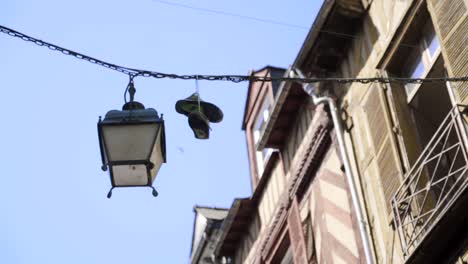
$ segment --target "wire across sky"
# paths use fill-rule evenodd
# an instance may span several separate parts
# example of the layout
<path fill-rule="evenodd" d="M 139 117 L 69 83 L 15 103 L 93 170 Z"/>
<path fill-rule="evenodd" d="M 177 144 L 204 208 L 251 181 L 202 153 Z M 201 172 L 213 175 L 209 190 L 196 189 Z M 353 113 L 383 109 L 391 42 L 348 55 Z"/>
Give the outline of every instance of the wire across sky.
<path fill-rule="evenodd" d="M 339 83 L 390 83 L 394 82 L 403 83 L 415 83 L 438 82 L 464 82 L 468 81 L 468 76 L 456 77 L 423 78 L 381 77 L 357 78 L 335 78 L 331 77 L 307 78 L 281 77 L 274 77 L 247 75 L 208 75 L 200 74 L 184 75 L 158 72 L 150 70 L 132 68 L 108 62 L 50 43 L 9 28 L 4 26 L 0 25 L 0 32 L 27 42 L 33 43 L 39 46 L 46 47 L 54 51 L 60 52 L 64 55 L 71 56 L 77 59 L 86 61 L 130 76 L 132 79 L 139 76 L 146 77 L 151 77 L 160 79 L 165 78 L 171 79 L 192 80 L 227 81 L 237 83 L 247 81 L 253 82 L 276 81 L 289 81 L 303 83 L 334 82 Z"/>

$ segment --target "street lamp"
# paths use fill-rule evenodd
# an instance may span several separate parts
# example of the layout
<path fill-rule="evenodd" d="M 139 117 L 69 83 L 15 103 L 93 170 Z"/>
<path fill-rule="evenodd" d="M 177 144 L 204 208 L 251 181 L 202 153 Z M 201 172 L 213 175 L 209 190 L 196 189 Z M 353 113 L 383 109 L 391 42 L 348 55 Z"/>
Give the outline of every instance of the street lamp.
<path fill-rule="evenodd" d="M 97 126 L 103 166 L 102 167 L 103 171 L 109 170 L 110 178 L 112 186 L 107 196 L 110 199 L 113 189 L 117 187 L 151 187 L 153 196 L 159 195 L 152 184 L 162 164 L 166 162 L 165 134 L 163 117 L 158 115 L 157 111 L 151 108 L 145 109 L 144 105 L 133 100 L 135 91 L 132 78 L 127 89 L 130 94 L 130 101 L 125 103 L 121 110 L 110 110 L 102 121 L 100 116 Z"/>

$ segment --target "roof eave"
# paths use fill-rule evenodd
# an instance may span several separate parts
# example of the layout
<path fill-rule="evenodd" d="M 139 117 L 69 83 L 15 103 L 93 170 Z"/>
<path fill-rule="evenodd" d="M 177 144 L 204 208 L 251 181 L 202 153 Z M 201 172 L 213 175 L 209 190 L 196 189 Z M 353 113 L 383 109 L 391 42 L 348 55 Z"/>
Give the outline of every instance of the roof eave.
<path fill-rule="evenodd" d="M 325 0 L 319 11 L 315 20 L 309 31 L 303 44 L 292 66 L 287 69 L 284 76 L 288 78 L 292 70 L 296 68 L 300 68 L 306 59 L 310 51 L 314 45 L 318 37 L 320 32 L 326 21 L 335 3 L 335 0 Z M 271 114 L 270 118 L 264 131 L 261 136 L 260 140 L 258 144 L 258 149 L 261 150 L 265 148 L 270 137 L 273 129 L 288 95 L 292 85 L 291 82 L 282 82 L 280 86 L 279 90 L 275 99 L 275 104 Z"/>
<path fill-rule="evenodd" d="M 221 233 L 219 241 L 216 246 L 215 255 L 220 256 L 226 256 L 225 244 L 228 237 L 232 231 L 234 225 L 236 221 L 235 221 L 239 213 L 244 210 L 251 210 L 251 198 L 239 198 L 235 199 L 231 208 L 221 227 Z"/>
<path fill-rule="evenodd" d="M 310 29 L 302 46 L 293 64 L 293 68 L 301 67 L 306 59 L 308 54 L 312 48 L 316 41 L 329 15 L 330 14 L 335 3 L 335 0 L 325 0 L 320 9 L 313 24 Z"/>

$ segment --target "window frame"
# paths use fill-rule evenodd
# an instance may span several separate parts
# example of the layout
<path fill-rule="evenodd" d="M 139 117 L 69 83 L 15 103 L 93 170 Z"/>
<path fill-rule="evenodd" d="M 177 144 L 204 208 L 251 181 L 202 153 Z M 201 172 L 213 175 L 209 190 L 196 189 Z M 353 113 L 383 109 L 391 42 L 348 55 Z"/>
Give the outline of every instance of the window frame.
<path fill-rule="evenodd" d="M 421 62 L 424 68 L 421 76 L 414 76 L 414 70 L 419 66 L 416 66 L 412 72 L 408 76 L 411 78 L 426 78 L 432 69 L 441 54 L 441 47 L 440 42 L 435 31 L 434 25 L 432 21 L 429 17 L 424 26 L 422 30 L 423 31 L 417 46 L 418 52 L 416 58 L 421 60 L 418 60 L 416 65 L 419 65 Z M 423 84 L 419 83 L 415 84 L 406 84 L 409 85 L 415 85 L 408 94 L 408 89 L 405 85 L 405 87 L 407 98 L 407 103 L 410 104 L 417 94 L 420 89 L 422 85 Z M 431 54 L 430 49 L 431 44 L 434 39 L 437 40 L 437 47 L 433 54 Z M 432 34 L 431 43 L 428 43 L 427 37 L 431 31 L 430 28 L 432 25 Z"/>
<path fill-rule="evenodd" d="M 273 107 L 274 101 L 272 97 L 268 92 L 265 97 L 262 101 L 261 105 L 252 125 L 252 134 L 253 146 L 255 153 L 255 159 L 258 177 L 259 180 L 262 176 L 265 168 L 273 152 L 273 148 L 265 148 L 262 150 L 258 150 L 258 145 L 263 133 L 266 126 L 270 119 L 271 115 L 271 111 Z"/>

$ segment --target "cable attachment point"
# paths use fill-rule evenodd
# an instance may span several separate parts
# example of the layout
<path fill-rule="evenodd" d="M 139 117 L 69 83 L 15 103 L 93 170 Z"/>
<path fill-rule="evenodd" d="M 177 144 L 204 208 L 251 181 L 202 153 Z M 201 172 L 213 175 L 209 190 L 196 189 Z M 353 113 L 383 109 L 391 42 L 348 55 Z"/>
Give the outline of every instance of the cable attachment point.
<path fill-rule="evenodd" d="M 136 90 L 134 86 L 134 82 L 133 80 L 135 76 L 133 75 L 129 75 L 130 81 L 129 79 L 128 90 L 130 97 L 130 102 L 133 102 L 134 101 L 134 97 Z"/>
<path fill-rule="evenodd" d="M 136 90 L 135 88 L 133 79 L 139 75 L 138 73 L 132 73 L 134 74 L 129 74 L 129 82 L 125 90 L 124 97 L 125 105 L 121 108 L 124 110 L 132 110 L 145 109 L 144 105 L 139 102 L 135 101 L 134 102 L 134 97 Z M 129 95 L 130 99 L 131 100 L 127 102 L 127 92 Z"/>

